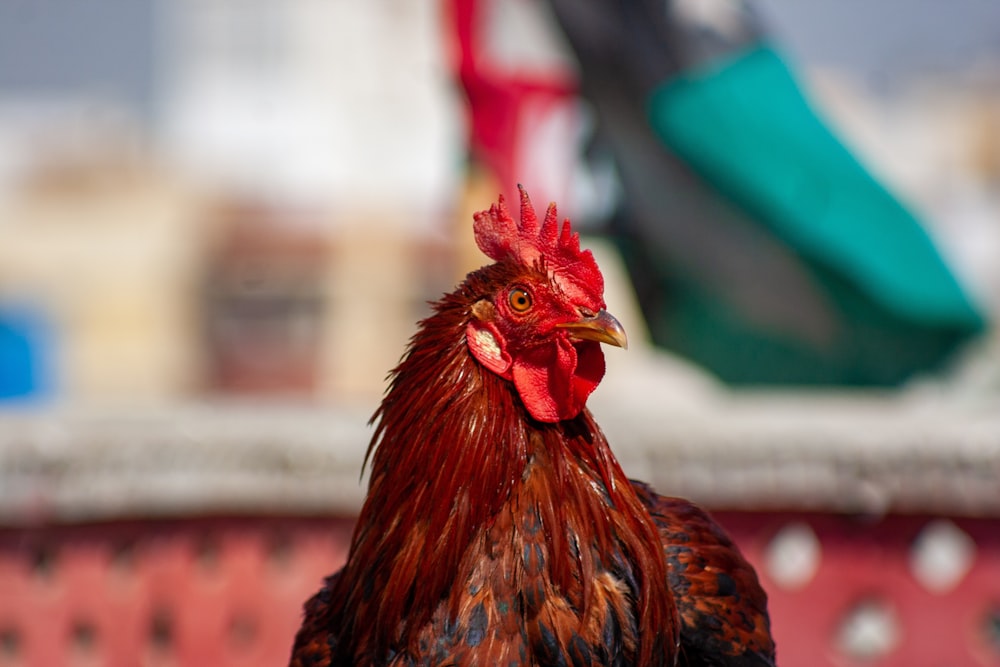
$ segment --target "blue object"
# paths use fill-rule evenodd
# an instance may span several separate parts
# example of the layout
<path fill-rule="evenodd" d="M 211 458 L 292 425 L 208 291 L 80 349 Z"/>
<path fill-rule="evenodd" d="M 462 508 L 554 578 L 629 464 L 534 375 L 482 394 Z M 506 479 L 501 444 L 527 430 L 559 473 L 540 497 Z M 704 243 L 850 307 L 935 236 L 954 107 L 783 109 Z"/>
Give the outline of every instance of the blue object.
<path fill-rule="evenodd" d="M 51 337 L 47 319 L 39 308 L 28 305 L 0 304 L 0 401 L 42 397 L 50 391 L 50 377 Z"/>

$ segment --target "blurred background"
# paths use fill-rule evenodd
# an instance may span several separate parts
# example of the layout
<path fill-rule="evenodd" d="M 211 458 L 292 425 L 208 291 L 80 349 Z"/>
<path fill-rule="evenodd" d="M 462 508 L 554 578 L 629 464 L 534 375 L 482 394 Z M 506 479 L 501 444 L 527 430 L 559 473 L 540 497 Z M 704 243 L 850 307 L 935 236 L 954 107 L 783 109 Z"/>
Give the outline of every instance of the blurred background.
<path fill-rule="evenodd" d="M 538 206 L 551 199 L 583 230 L 608 279 L 607 303 L 629 331 L 632 350 L 608 354 L 608 376 L 590 403 L 627 471 L 668 494 L 692 497 L 714 511 L 762 572 L 782 665 L 1000 665 L 1000 343 L 991 322 L 1000 308 L 1000 6 L 980 0 L 570 2 L 566 0 L 442 0 L 435 2 L 304 0 L 8 0 L 0 5 L 0 665 L 280 664 L 287 659 L 301 604 L 342 561 L 365 488 L 358 475 L 385 378 L 431 301 L 485 261 L 472 242 L 471 215 L 523 183 Z"/>

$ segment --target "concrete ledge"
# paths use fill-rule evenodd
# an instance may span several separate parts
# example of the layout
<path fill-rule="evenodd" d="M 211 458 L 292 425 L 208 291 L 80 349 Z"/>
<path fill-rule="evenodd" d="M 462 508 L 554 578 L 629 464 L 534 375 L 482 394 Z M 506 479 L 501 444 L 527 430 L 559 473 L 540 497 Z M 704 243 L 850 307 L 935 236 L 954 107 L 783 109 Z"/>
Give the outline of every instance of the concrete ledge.
<path fill-rule="evenodd" d="M 126 518 L 255 513 L 354 514 L 362 502 L 365 488 L 358 476 L 368 440 L 367 414 L 359 410 L 229 403 L 121 410 L 72 408 L 28 415 L 0 414 L 0 521 L 9 524 L 44 521 L 85 521 Z"/>
<path fill-rule="evenodd" d="M 647 367 L 647 381 L 631 364 L 610 374 L 591 405 L 628 474 L 651 482 L 661 493 L 689 497 L 716 509 L 801 510 L 868 513 L 907 512 L 1000 516 L 1000 413 L 993 404 L 942 404 L 931 397 L 776 394 L 750 395 L 718 391 L 710 385 L 676 381 L 677 375 Z M 132 409 L 70 407 L 32 413 L 0 413 L 0 523 L 7 524 L 223 514 L 355 514 L 366 486 L 358 477 L 369 437 L 368 408 L 220 403 Z"/>

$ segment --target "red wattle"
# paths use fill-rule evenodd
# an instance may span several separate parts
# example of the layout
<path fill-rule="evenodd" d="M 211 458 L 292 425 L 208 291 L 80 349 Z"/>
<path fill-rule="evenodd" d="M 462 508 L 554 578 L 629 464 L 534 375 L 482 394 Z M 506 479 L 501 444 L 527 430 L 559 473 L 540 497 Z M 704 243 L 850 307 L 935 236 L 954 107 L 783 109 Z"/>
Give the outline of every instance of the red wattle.
<path fill-rule="evenodd" d="M 520 396 L 528 411 L 536 420 L 551 423 L 576 417 L 584 408 L 588 397 L 598 385 L 605 372 L 604 356 L 599 343 L 586 341 L 574 344 L 565 339 L 558 339 L 554 345 L 539 346 L 520 355 L 513 363 L 513 380 Z"/>

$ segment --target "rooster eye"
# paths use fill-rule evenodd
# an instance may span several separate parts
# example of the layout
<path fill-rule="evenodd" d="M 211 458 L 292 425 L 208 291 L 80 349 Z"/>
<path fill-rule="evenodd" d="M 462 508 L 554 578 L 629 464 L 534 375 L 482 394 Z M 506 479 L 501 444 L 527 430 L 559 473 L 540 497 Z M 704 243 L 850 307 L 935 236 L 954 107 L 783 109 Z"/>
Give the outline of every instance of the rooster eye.
<path fill-rule="evenodd" d="M 524 312 L 531 308 L 532 304 L 532 299 L 529 293 L 522 288 L 514 288 L 509 292 L 508 300 L 510 307 L 517 312 Z"/>

